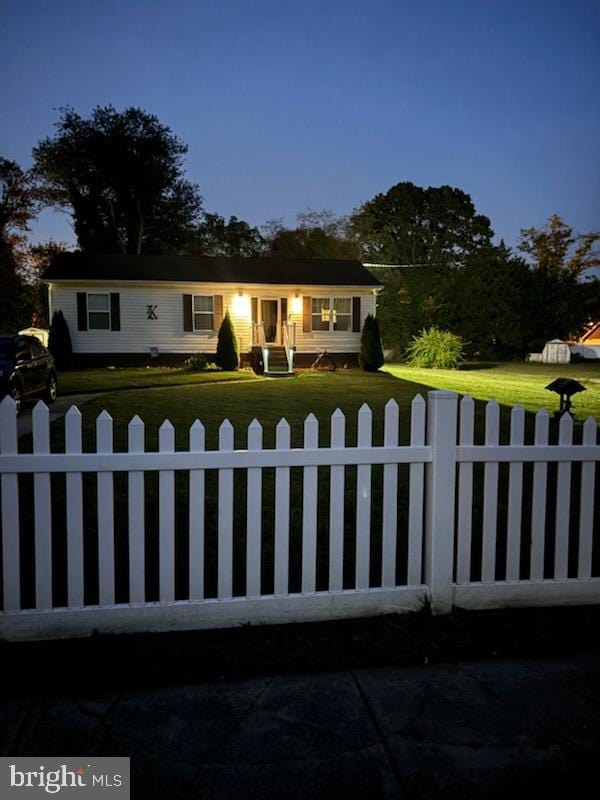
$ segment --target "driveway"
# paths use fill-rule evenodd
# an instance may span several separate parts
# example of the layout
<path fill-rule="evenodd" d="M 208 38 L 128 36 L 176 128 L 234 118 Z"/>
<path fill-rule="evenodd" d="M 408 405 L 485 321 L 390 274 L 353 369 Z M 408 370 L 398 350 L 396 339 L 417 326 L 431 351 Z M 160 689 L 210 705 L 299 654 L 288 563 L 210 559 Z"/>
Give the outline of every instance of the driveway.
<path fill-rule="evenodd" d="M 49 406 L 50 414 L 50 422 L 62 418 L 72 405 L 76 405 L 80 407 L 88 401 L 107 392 L 99 392 L 97 393 L 84 393 L 59 396 L 54 404 Z M 32 433 L 32 412 L 38 400 L 24 402 L 18 420 L 18 437 Z"/>

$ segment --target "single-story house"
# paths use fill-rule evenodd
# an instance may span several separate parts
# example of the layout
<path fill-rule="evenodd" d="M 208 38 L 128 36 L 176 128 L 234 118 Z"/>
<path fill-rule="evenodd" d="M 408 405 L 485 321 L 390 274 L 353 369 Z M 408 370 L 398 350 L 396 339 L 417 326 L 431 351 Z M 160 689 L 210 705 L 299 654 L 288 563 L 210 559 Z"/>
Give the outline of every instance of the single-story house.
<path fill-rule="evenodd" d="M 76 363 L 84 365 L 104 364 L 125 365 L 180 362 L 193 353 L 203 353 L 209 358 L 216 352 L 218 330 L 228 310 L 236 333 L 241 361 L 267 373 L 291 373 L 296 366 L 308 366 L 325 350 L 340 364 L 356 361 L 365 317 L 376 312 L 376 298 L 382 284 L 357 260 L 325 260 L 127 255 L 87 255 L 80 253 L 61 253 L 56 255 L 43 277 L 49 288 L 50 315 L 61 309 L 68 324 Z"/>

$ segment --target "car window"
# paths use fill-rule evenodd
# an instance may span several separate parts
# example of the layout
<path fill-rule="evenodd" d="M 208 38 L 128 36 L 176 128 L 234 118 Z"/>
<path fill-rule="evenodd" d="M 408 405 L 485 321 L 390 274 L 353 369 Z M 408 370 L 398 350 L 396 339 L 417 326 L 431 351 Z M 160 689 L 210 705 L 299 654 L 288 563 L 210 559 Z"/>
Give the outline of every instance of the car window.
<path fill-rule="evenodd" d="M 26 361 L 31 360 L 31 353 L 28 345 L 19 344 L 17 347 L 16 357 L 17 361 Z"/>
<path fill-rule="evenodd" d="M 29 340 L 29 344 L 32 355 L 34 357 L 44 356 L 46 354 L 46 350 L 39 341 L 34 336 Z"/>

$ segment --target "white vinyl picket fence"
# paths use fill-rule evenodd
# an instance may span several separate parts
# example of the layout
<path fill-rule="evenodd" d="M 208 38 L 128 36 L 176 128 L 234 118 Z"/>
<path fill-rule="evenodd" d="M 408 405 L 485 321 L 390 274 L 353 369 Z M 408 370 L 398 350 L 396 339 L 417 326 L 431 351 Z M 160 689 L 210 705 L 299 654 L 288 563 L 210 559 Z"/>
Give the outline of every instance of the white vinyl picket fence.
<path fill-rule="evenodd" d="M 138 415 L 129 422 L 126 453 L 113 449 L 113 420 L 106 411 L 97 418 L 95 452 L 82 450 L 82 416 L 75 406 L 65 415 L 63 452 L 51 452 L 48 408 L 40 401 L 33 410 L 33 453 L 19 452 L 15 406 L 9 397 L 0 404 L 0 451 L 3 607 L 0 616 L 0 635 L 7 639 L 41 639 L 115 632 L 183 630 L 274 622 L 302 621 L 416 610 L 429 601 L 434 613 L 448 613 L 451 609 L 600 602 L 600 579 L 592 567 L 598 561 L 598 510 L 594 505 L 595 471 L 599 456 L 594 419 L 584 423 L 580 443 L 573 444 L 573 419 L 562 417 L 557 444 L 549 444 L 549 416 L 544 410 L 536 414 L 534 444 L 525 444 L 525 413 L 519 405 L 511 411 L 509 444 L 500 444 L 500 408 L 494 401 L 486 405 L 485 444 L 474 444 L 475 402 L 448 392 L 431 391 L 427 403 L 419 396 L 413 400 L 408 444 L 399 444 L 399 406 L 391 399 L 385 407 L 382 445 L 373 445 L 373 413 L 365 403 L 358 412 L 356 444 L 348 447 L 344 413 L 334 411 L 322 446 L 318 420 L 311 413 L 304 422 L 302 446 L 291 447 L 291 426 L 283 419 L 276 427 L 275 448 L 263 448 L 263 429 L 256 420 L 248 427 L 246 449 L 234 448 L 234 427 L 226 420 L 219 429 L 218 449 L 205 449 L 205 429 L 198 420 L 190 428 L 186 450 L 175 448 L 175 428 L 166 420 L 158 431 L 158 451 L 145 451 L 145 425 Z"/>

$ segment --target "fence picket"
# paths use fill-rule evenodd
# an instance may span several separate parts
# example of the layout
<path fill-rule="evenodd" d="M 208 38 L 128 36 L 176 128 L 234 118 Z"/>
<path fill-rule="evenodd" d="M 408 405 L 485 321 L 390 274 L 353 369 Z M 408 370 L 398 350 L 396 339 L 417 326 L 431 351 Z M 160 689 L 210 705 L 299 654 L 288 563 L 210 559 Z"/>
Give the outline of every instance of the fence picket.
<path fill-rule="evenodd" d="M 128 474 L 128 533 L 129 555 L 129 602 L 134 603 L 143 603 L 145 599 L 145 498 L 144 473 L 140 471 L 133 471 Z M 145 448 L 144 438 L 145 434 L 144 424 L 139 416 L 135 415 L 128 424 L 128 453 L 143 453 Z"/>
<path fill-rule="evenodd" d="M 233 506 L 234 502 L 233 487 L 233 469 L 226 468 L 218 471 L 218 591 L 218 599 L 228 599 L 232 597 L 233 589 Z M 225 452 L 233 452 L 234 442 L 234 429 L 229 420 L 224 420 L 219 429 L 219 450 Z"/>
<path fill-rule="evenodd" d="M 68 603 L 69 607 L 80 607 L 84 605 L 84 573 L 83 510 L 82 474 L 78 472 L 66 472 L 66 507 Z M 82 453 L 82 417 L 78 408 L 71 406 L 65 417 L 65 452 L 69 454 Z"/>
<path fill-rule="evenodd" d="M 498 488 L 499 466 L 497 462 L 485 463 L 484 471 L 483 525 L 482 576 L 482 583 L 492 583 L 495 579 L 497 528 Z M 485 446 L 497 446 L 499 442 L 499 404 L 495 401 L 491 401 L 486 404 L 485 425 Z"/>
<path fill-rule="evenodd" d="M 507 528 L 506 581 L 519 581 L 520 575 L 522 504 L 523 486 L 523 464 L 518 462 L 511 462 L 509 468 Z M 525 415 L 523 407 L 518 404 L 511 410 L 510 427 L 510 444 L 516 447 L 524 444 L 524 431 Z"/>
<path fill-rule="evenodd" d="M 410 492 L 409 503 L 408 546 L 408 561 L 407 584 L 415 587 L 423 582 L 423 536 L 424 514 L 425 472 L 425 463 L 420 463 L 411 463 L 409 469 L 409 488 Z M 411 418 L 410 441 L 411 446 L 421 446 L 425 444 L 426 426 L 426 402 L 420 394 L 413 399 L 411 406 Z"/>
<path fill-rule="evenodd" d="M 51 494 L 50 473 L 34 473 L 35 574 L 36 578 L 36 609 L 47 609 L 52 607 L 52 569 Z M 33 409 L 32 416 L 33 449 L 36 454 L 50 453 L 49 425 L 49 412 L 47 406 L 40 400 Z"/>
<path fill-rule="evenodd" d="M 277 467 L 275 471 L 275 558 L 274 591 L 276 597 L 288 594 L 289 588 L 289 535 L 290 487 L 290 467 Z M 286 420 L 282 418 L 276 428 L 276 449 L 281 450 L 290 450 L 290 427 Z"/>
<path fill-rule="evenodd" d="M 161 602 L 172 602 L 175 598 L 175 493 L 174 470 L 160 470 L 159 475 L 159 594 Z M 159 428 L 159 453 L 172 453 L 175 449 L 175 433 L 174 428 L 170 421 L 165 420 Z"/>
<path fill-rule="evenodd" d="M 21 608 L 20 553 L 20 530 L 18 476 L 16 473 L 3 473 L 1 477 L 2 535 L 3 591 L 3 607 L 5 611 L 17 611 Z M 7 395 L 0 404 L 0 454 L 18 454 L 17 418 L 16 406 L 12 398 Z"/>
<path fill-rule="evenodd" d="M 189 473 L 189 598 L 195 600 L 204 599 L 204 564 L 205 536 L 205 469 L 192 469 Z M 195 420 L 189 431 L 189 451 L 201 455 L 205 448 L 205 430 L 203 425 L 199 420 Z"/>
<path fill-rule="evenodd" d="M 457 524 L 457 561 L 456 576 L 458 584 L 465 584 L 470 582 L 471 568 L 473 492 L 473 464 L 469 462 L 459 464 L 458 472 L 458 501 Z M 472 445 L 474 440 L 474 417 L 475 405 L 472 397 L 465 395 L 460 403 L 460 415 L 459 444 L 464 445 Z"/>
<path fill-rule="evenodd" d="M 249 468 L 247 472 L 247 542 L 246 565 L 246 596 L 251 597 L 259 597 L 261 592 L 261 564 L 262 542 L 262 468 Z M 248 427 L 247 446 L 249 451 L 262 451 L 263 433 L 262 426 L 255 418 Z"/>
<path fill-rule="evenodd" d="M 115 564 L 114 555 L 114 505 L 113 474 L 109 472 L 98 472 L 97 477 L 97 507 L 98 529 L 99 571 L 99 605 L 114 605 L 114 568 Z M 104 409 L 96 420 L 97 453 L 113 453 L 113 419 Z"/>
<path fill-rule="evenodd" d="M 543 580 L 544 570 L 545 529 L 546 511 L 547 462 L 535 462 L 533 470 L 532 519 L 531 526 L 531 557 L 530 580 Z M 549 421 L 548 412 L 543 409 L 536 413 L 534 440 L 534 445 L 544 445 L 548 443 Z"/>
<path fill-rule="evenodd" d="M 358 465 L 357 470 L 356 507 L 356 571 L 355 581 L 356 589 L 369 589 L 370 565 L 371 482 L 371 465 Z M 362 448 L 370 448 L 372 444 L 372 413 L 370 408 L 365 402 L 360 408 L 358 414 L 358 428 L 357 447 Z"/>
<path fill-rule="evenodd" d="M 593 539 L 594 501 L 594 496 L 596 464 L 592 462 L 583 462 L 581 468 L 580 512 L 579 527 L 579 545 L 577 578 L 585 580 L 591 577 Z M 596 446 L 597 436 L 596 422 L 594 418 L 588 417 L 583 426 L 583 434 L 582 441 L 583 445 Z"/>
<path fill-rule="evenodd" d="M 558 465 L 557 476 L 555 538 L 554 578 L 558 580 L 566 579 L 568 575 L 569 525 L 570 511 L 571 467 L 570 462 L 560 462 Z M 573 418 L 567 413 L 561 417 L 559 425 L 559 445 L 572 445 L 573 425 Z"/>
<path fill-rule="evenodd" d="M 344 534 L 344 496 L 345 466 L 337 465 L 330 468 L 329 548 L 329 591 L 341 591 L 343 587 L 343 556 Z M 345 448 L 345 418 L 343 413 L 340 409 L 336 409 L 331 416 L 331 448 Z"/>
<path fill-rule="evenodd" d="M 315 592 L 316 588 L 317 519 L 318 486 L 318 468 L 313 466 L 303 468 L 302 551 L 302 593 L 309 594 Z M 315 450 L 319 447 L 319 424 L 315 416 L 311 413 L 304 422 L 304 449 Z"/>
<path fill-rule="evenodd" d="M 398 464 L 390 463 L 383 466 L 383 507 L 382 530 L 382 586 L 387 589 L 396 585 L 397 524 L 398 482 Z M 399 438 L 399 408 L 396 400 L 390 399 L 385 407 L 384 424 L 384 447 L 397 447 Z"/>

